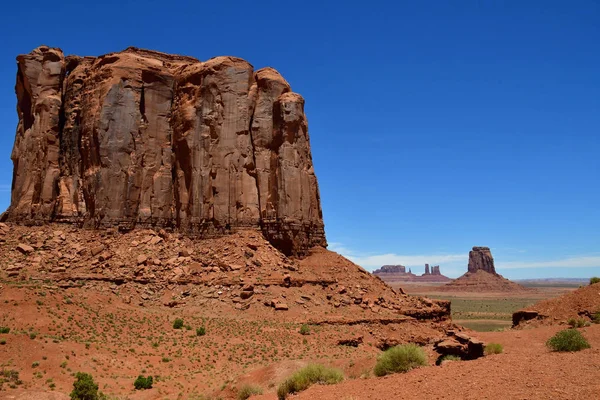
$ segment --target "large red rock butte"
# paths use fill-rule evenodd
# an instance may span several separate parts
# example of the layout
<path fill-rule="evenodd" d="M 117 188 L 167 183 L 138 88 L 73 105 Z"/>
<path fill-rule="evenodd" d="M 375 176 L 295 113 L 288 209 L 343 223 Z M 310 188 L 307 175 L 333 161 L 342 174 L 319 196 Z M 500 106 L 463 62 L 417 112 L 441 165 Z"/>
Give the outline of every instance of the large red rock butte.
<path fill-rule="evenodd" d="M 254 69 L 247 61 L 233 57 L 216 57 L 203 63 L 191 57 L 172 55 L 131 47 L 121 52 L 95 57 L 65 56 L 60 49 L 41 46 L 28 54 L 17 56 L 17 109 L 19 118 L 12 158 L 14 165 L 11 204 L 2 220 L 34 225 L 50 222 L 67 222 L 93 228 L 116 226 L 126 230 L 136 227 L 169 227 L 200 236 L 213 236 L 238 227 L 259 227 L 267 239 L 287 255 L 303 255 L 312 245 L 326 246 L 318 186 L 313 167 L 303 97 L 291 91 L 289 83 L 273 68 Z"/>

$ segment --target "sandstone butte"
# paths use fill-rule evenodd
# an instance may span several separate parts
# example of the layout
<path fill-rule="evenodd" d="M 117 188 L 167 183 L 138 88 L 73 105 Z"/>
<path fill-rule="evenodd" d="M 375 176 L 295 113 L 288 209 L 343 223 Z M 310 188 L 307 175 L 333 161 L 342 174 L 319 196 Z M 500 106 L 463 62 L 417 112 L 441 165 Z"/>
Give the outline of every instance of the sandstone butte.
<path fill-rule="evenodd" d="M 505 278 L 496 272 L 493 258 L 489 247 L 482 247 L 476 246 L 469 252 L 468 271 L 464 275 L 440 287 L 439 290 L 444 291 L 469 292 L 523 292 L 532 290 Z"/>
<path fill-rule="evenodd" d="M 200 237 L 211 237 L 238 227 L 260 228 L 267 239 L 286 255 L 303 255 L 311 246 L 326 246 L 319 192 L 311 155 L 303 97 L 292 91 L 287 81 L 273 68 L 254 69 L 247 61 L 233 57 L 218 57 L 202 62 L 192 57 L 172 55 L 131 47 L 123 51 L 96 57 L 65 56 L 60 49 L 40 46 L 28 54 L 19 56 L 16 89 L 19 120 L 11 158 L 14 164 L 11 203 L 2 221 L 38 226 L 49 222 L 65 222 L 91 228 L 117 227 L 125 231 L 134 228 L 173 228 Z"/>

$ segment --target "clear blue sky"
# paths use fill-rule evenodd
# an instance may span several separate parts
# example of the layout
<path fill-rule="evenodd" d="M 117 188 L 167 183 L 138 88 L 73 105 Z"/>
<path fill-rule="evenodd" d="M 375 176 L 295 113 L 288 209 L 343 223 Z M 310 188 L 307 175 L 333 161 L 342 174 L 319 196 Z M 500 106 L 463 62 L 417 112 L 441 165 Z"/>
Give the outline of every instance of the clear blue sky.
<path fill-rule="evenodd" d="M 455 277 L 466 271 L 466 255 L 473 245 L 491 246 L 499 271 L 510 278 L 561 276 L 585 277 L 600 273 L 600 1 L 347 1 L 343 2 L 227 1 L 153 1 L 53 2 L 35 0 L 3 3 L 0 21 L 2 44 L 0 52 L 0 209 L 8 207 L 12 165 L 9 159 L 17 121 L 14 95 L 15 57 L 43 44 L 62 48 L 67 54 L 98 55 L 134 46 L 194 56 L 202 60 L 219 55 L 235 55 L 249 60 L 255 67 L 274 66 L 305 99 L 314 160 L 320 184 L 327 235 L 332 249 L 342 252 L 370 270 L 384 263 L 404 263 L 420 273 L 423 263 L 440 264 L 443 272 Z"/>

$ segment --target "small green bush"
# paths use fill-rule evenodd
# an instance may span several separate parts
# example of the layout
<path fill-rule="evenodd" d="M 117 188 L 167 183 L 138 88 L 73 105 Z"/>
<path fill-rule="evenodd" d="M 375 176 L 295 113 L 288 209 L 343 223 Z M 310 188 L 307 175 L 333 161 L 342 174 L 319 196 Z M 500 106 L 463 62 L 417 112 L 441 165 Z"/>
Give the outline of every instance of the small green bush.
<path fill-rule="evenodd" d="M 591 347 L 587 340 L 583 336 L 578 330 L 572 329 L 567 329 L 559 332 L 547 341 L 546 344 L 550 349 L 554 351 L 565 352 L 571 352 L 583 350 Z"/>
<path fill-rule="evenodd" d="M 303 335 L 309 335 L 310 333 L 310 329 L 308 325 L 307 324 L 303 324 L 300 328 L 299 333 Z"/>
<path fill-rule="evenodd" d="M 237 395 L 238 400 L 247 400 L 250 396 L 255 395 L 259 395 L 263 393 L 262 388 L 258 386 L 252 385 L 243 385 L 238 392 L 238 397 Z"/>
<path fill-rule="evenodd" d="M 4 339 L 0 339 L 0 345 L 5 345 L 6 344 L 6 340 Z"/>
<path fill-rule="evenodd" d="M 501 354 L 503 351 L 503 347 L 501 344 L 497 343 L 488 343 L 485 347 L 484 351 L 486 355 L 497 354 Z"/>
<path fill-rule="evenodd" d="M 204 326 L 201 327 L 196 329 L 196 335 L 198 336 L 202 336 L 206 335 L 206 330 Z"/>
<path fill-rule="evenodd" d="M 589 325 L 589 324 L 585 319 L 581 318 L 577 319 L 573 318 L 571 318 L 566 322 L 573 328 L 579 328 L 584 327 Z"/>
<path fill-rule="evenodd" d="M 459 356 L 453 355 L 446 355 L 441 358 L 440 362 L 449 361 L 462 361 L 462 360 Z"/>
<path fill-rule="evenodd" d="M 153 378 L 152 376 L 144 377 L 143 375 L 139 375 L 137 379 L 135 380 L 134 385 L 135 389 L 138 390 L 147 389 L 151 389 L 153 384 Z"/>
<path fill-rule="evenodd" d="M 174 329 L 179 329 L 183 328 L 184 324 L 184 323 L 183 319 L 179 318 L 178 318 L 174 321 L 173 326 Z"/>
<path fill-rule="evenodd" d="M 98 389 L 98 385 L 94 381 L 91 375 L 86 373 L 78 372 L 75 376 L 76 380 L 73 384 L 74 388 L 70 395 L 71 400 L 99 400 Z"/>
<path fill-rule="evenodd" d="M 278 400 L 285 400 L 289 394 L 297 393 L 306 389 L 313 384 L 333 384 L 341 382 L 344 379 L 343 374 L 340 370 L 323 366 L 318 364 L 311 364 L 299 370 L 279 385 L 277 392 Z"/>
<path fill-rule="evenodd" d="M 600 283 L 600 277 L 592 277 L 590 280 L 590 285 L 598 283 Z"/>
<path fill-rule="evenodd" d="M 596 324 L 600 324 L 600 310 L 598 311 L 597 311 L 593 314 L 592 315 L 592 322 Z"/>
<path fill-rule="evenodd" d="M 374 369 L 374 374 L 377 376 L 384 376 L 391 373 L 406 372 L 414 368 L 427 365 L 427 357 L 423 349 L 416 345 L 412 344 L 406 344 L 393 347 L 385 351 L 379 356 Z"/>
<path fill-rule="evenodd" d="M 0 326 L 0 334 L 8 334 L 10 332 L 10 328 L 8 327 L 4 327 Z"/>

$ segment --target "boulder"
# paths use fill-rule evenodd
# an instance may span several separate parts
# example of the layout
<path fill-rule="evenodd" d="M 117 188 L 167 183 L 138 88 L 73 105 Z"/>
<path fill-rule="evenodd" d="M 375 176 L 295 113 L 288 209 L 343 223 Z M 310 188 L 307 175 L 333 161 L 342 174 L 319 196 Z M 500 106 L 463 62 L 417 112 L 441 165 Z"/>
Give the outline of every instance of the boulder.
<path fill-rule="evenodd" d="M 33 252 L 34 250 L 34 248 L 33 247 L 26 244 L 21 243 L 17 245 L 16 249 L 20 252 L 25 255 L 27 255 Z"/>

